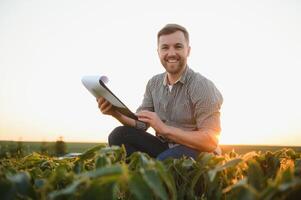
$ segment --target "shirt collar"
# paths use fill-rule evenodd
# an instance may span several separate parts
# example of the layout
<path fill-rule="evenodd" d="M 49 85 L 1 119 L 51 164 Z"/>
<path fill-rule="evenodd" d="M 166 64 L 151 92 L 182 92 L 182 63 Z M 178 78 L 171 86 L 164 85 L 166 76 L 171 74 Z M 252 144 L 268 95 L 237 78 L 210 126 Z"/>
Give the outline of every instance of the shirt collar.
<path fill-rule="evenodd" d="M 186 65 L 186 67 L 183 73 L 179 79 L 174 83 L 176 84 L 178 82 L 182 82 L 180 83 L 184 84 L 187 78 L 189 69 L 188 65 Z M 163 85 L 166 86 L 168 84 L 167 77 L 167 72 L 165 72 L 163 81 Z"/>

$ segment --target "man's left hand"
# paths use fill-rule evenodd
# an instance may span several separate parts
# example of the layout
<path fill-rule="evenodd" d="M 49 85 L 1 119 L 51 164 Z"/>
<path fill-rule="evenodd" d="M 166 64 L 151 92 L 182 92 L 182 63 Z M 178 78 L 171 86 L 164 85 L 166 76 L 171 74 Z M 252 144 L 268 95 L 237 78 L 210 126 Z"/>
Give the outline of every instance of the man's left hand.
<path fill-rule="evenodd" d="M 141 111 L 136 114 L 138 118 L 138 120 L 149 124 L 156 132 L 163 136 L 167 134 L 167 132 L 168 126 L 162 122 L 162 121 L 155 112 L 147 111 L 148 110 L 145 110 Z"/>

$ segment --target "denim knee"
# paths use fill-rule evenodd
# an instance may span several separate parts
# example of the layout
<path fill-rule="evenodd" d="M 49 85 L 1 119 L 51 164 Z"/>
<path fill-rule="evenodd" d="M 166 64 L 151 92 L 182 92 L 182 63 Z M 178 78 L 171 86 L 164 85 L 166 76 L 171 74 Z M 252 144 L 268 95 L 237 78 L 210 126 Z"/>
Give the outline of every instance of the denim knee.
<path fill-rule="evenodd" d="M 124 126 L 120 126 L 118 127 L 117 127 L 112 131 L 108 137 L 108 141 L 110 146 L 115 145 L 116 145 L 120 146 L 123 142 L 123 138 L 122 133 L 125 131 L 126 127 Z"/>
<path fill-rule="evenodd" d="M 166 159 L 171 158 L 178 159 L 184 156 L 188 157 L 192 157 L 192 158 L 196 159 L 197 155 L 198 157 L 199 152 L 195 150 L 190 148 L 183 145 L 179 145 L 179 146 L 166 150 L 159 154 L 156 158 L 157 160 L 161 160 L 162 161 Z"/>

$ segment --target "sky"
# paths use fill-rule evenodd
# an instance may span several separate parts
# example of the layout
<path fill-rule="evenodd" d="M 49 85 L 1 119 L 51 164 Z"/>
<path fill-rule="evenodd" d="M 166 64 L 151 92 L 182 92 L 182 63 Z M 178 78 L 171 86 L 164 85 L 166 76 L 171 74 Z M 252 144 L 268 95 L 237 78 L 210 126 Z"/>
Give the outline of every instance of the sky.
<path fill-rule="evenodd" d="M 282 1 L 263 0 L 245 1 L 202 1 L 157 0 L 149 1 L 133 0 L 121 1 L 37 0 L 0 0 L 0 140 L 53 141 L 62 136 L 65 141 L 88 142 L 107 142 L 108 135 L 119 123 L 113 117 L 102 115 L 98 108 L 95 98 L 85 89 L 81 82 L 81 77 L 85 75 L 104 75 L 109 77 L 108 87 L 133 111 L 141 104 L 146 84 L 153 75 L 164 72 L 157 54 L 156 34 L 167 23 L 177 23 L 187 28 L 190 34 L 191 53 L 187 63 L 191 68 L 213 81 L 224 97 L 221 113 L 222 130 L 220 144 L 229 144 L 301 145 L 301 78 L 301 1 Z"/>

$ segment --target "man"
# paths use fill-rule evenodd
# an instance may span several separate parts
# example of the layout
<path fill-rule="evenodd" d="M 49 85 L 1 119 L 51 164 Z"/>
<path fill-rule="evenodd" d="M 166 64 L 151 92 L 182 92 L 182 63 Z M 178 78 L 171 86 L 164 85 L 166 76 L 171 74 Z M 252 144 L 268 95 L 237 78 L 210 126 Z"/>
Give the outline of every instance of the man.
<path fill-rule="evenodd" d="M 153 77 L 148 81 L 142 104 L 137 110 L 138 120 L 132 119 L 116 111 L 109 102 L 102 98 L 98 98 L 98 106 L 102 113 L 107 115 L 111 115 L 125 126 L 116 127 L 109 136 L 109 145 L 120 145 L 124 144 L 128 155 L 136 151 L 144 152 L 160 160 L 168 158 L 179 158 L 185 155 L 191 157 L 196 158 L 199 152 L 215 152 L 218 146 L 218 139 L 220 132 L 220 109 L 223 99 L 221 94 L 212 82 L 203 76 L 189 68 L 187 64 L 187 59 L 190 53 L 189 38 L 189 34 L 185 28 L 176 24 L 168 24 L 158 32 L 157 38 L 158 52 L 160 60 L 166 71 Z M 150 125 L 156 132 L 156 136 L 145 132 Z"/>

